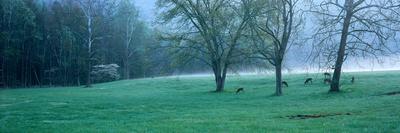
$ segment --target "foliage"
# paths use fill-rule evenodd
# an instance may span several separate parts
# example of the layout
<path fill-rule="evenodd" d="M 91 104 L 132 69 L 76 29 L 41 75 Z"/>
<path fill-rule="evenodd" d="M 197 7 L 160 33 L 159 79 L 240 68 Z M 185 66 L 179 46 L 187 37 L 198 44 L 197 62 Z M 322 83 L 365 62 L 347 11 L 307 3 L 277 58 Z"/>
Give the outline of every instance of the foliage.
<path fill-rule="evenodd" d="M 63 85 L 61 86 L 78 85 L 87 82 L 87 76 L 90 72 L 87 65 L 91 66 L 101 64 L 117 64 L 124 69 L 131 70 L 128 74 L 131 78 L 136 78 L 154 76 L 169 73 L 171 68 L 166 65 L 159 70 L 159 64 L 167 64 L 168 59 L 163 60 L 167 53 L 157 52 L 154 48 L 158 43 L 149 25 L 139 18 L 139 13 L 132 1 L 126 0 L 121 1 L 107 0 L 92 0 L 88 1 L 70 0 L 57 1 L 43 0 L 0 0 L 0 16 L 2 16 L 0 20 L 0 67 L 5 70 L 0 79 L 4 80 L 6 87 L 19 87 L 44 86 Z M 88 20 L 81 5 L 89 3 L 93 4 L 90 11 L 92 19 L 92 39 L 91 52 L 88 52 Z M 133 38 L 129 47 L 129 57 L 126 56 L 126 38 Z M 130 30 L 130 34 L 126 34 L 126 25 L 130 25 L 134 26 L 134 30 Z M 118 71 L 121 75 L 126 76 L 122 71 Z M 127 61 L 131 65 L 124 65 Z M 126 18 L 132 18 L 128 22 Z"/>
<path fill-rule="evenodd" d="M 118 69 L 120 66 L 116 64 L 108 64 L 106 65 L 99 65 L 93 66 L 93 70 L 91 72 L 92 78 L 93 76 L 93 81 L 96 83 L 107 82 L 114 81 L 120 79 L 120 76 L 118 72 Z"/>
<path fill-rule="evenodd" d="M 239 51 L 243 43 L 240 43 L 243 33 L 247 26 L 250 17 L 245 13 L 250 12 L 251 8 L 248 5 L 248 0 L 234 1 L 236 0 L 215 0 L 207 1 L 185 0 L 158 0 L 157 2 L 158 6 L 162 11 L 159 16 L 160 24 L 166 25 L 165 28 L 170 30 L 166 31 L 161 35 L 161 39 L 166 40 L 170 42 L 167 47 L 171 48 L 173 52 L 180 61 L 185 62 L 195 59 L 199 60 L 210 67 L 214 75 L 216 84 L 216 92 L 223 92 L 227 71 L 231 66 L 241 61 L 241 52 Z"/>

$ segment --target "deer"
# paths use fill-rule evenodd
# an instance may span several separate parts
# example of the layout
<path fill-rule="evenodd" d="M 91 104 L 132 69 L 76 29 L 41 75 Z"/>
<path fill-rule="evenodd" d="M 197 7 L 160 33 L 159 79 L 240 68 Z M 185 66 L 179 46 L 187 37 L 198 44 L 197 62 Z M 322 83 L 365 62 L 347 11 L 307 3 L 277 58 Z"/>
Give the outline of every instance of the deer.
<path fill-rule="evenodd" d="M 239 92 L 244 92 L 244 88 L 238 88 L 236 92 L 237 95 Z"/>
<path fill-rule="evenodd" d="M 311 84 L 312 84 L 312 80 L 314 79 L 310 78 L 307 78 L 304 83 L 304 85 Z"/>
<path fill-rule="evenodd" d="M 286 81 L 282 81 L 282 84 L 286 86 L 287 87 L 288 87 L 288 83 Z"/>
<path fill-rule="evenodd" d="M 325 77 L 326 80 L 329 76 L 330 79 L 331 75 L 331 74 L 327 72 L 323 73 L 323 74 Z"/>

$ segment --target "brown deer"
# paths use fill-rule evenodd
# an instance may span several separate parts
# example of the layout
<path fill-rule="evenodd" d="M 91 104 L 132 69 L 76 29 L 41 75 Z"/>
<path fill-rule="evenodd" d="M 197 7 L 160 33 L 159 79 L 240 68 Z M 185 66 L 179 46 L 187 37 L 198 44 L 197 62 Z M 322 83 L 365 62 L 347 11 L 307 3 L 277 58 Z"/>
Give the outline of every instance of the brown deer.
<path fill-rule="evenodd" d="M 288 83 L 286 81 L 282 81 L 282 84 L 286 86 L 287 87 L 288 87 Z"/>
<path fill-rule="evenodd" d="M 325 76 L 325 79 L 330 78 L 331 78 L 331 74 L 327 72 L 326 71 L 323 75 Z"/>
<path fill-rule="evenodd" d="M 304 85 L 311 84 L 312 84 L 312 80 L 314 79 L 310 78 L 307 78 L 304 83 Z"/>
<path fill-rule="evenodd" d="M 238 88 L 236 92 L 237 95 L 239 92 L 243 92 L 244 90 L 244 88 Z"/>

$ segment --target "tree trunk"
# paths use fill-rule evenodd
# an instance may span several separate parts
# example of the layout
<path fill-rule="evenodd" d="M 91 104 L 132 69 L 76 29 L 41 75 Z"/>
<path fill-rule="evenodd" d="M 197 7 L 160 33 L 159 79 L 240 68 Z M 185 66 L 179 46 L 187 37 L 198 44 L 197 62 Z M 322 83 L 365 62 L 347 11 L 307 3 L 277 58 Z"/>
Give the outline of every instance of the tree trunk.
<path fill-rule="evenodd" d="M 219 77 L 216 77 L 216 83 L 217 87 L 216 88 L 216 92 L 223 92 L 224 90 L 224 84 L 225 80 L 220 76 L 217 76 Z"/>
<path fill-rule="evenodd" d="M 337 59 L 335 63 L 335 68 L 333 76 L 332 81 L 329 92 L 339 92 L 340 90 L 340 80 L 342 65 L 344 61 L 345 51 L 347 40 L 349 28 L 351 21 L 352 15 L 352 5 L 353 1 L 351 0 L 347 1 L 346 2 L 347 6 L 344 6 L 348 8 L 346 12 L 346 16 L 344 20 L 341 37 L 339 49 L 337 55 Z"/>
<path fill-rule="evenodd" d="M 34 72 L 35 77 L 37 84 L 40 86 L 38 87 L 42 87 L 42 85 L 40 81 L 39 77 L 37 73 L 37 69 L 35 67 Z M 39 68 L 39 70 L 40 70 L 40 69 Z"/>
<path fill-rule="evenodd" d="M 216 89 L 215 92 L 222 92 L 224 91 L 224 87 L 226 75 L 226 69 L 222 70 L 221 65 L 215 65 L 213 69 L 215 78 L 216 85 Z"/>
<path fill-rule="evenodd" d="M 89 47 L 88 52 L 88 56 L 87 61 L 88 65 L 87 80 L 86 87 L 91 87 L 91 73 L 90 75 L 91 71 L 91 67 L 92 69 L 91 62 L 92 53 L 91 48 L 91 41 L 89 41 L 89 43 L 88 47 L 89 45 L 88 49 Z"/>
<path fill-rule="evenodd" d="M 275 67 L 276 79 L 276 94 L 277 96 L 281 96 L 282 94 L 282 64 L 278 62 L 278 64 L 277 62 Z"/>
<path fill-rule="evenodd" d="M 129 46 L 127 43 L 125 50 L 125 55 L 123 63 L 124 63 L 124 78 L 126 79 L 130 79 L 130 70 L 129 57 L 130 59 L 129 54 L 129 49 L 128 51 Z"/>
<path fill-rule="evenodd" d="M 4 74 L 5 69 L 4 71 L 5 65 L 5 56 L 3 50 L 3 49 L 0 50 L 3 52 L 0 56 L 1 56 L 1 65 L 0 72 L 1 76 L 0 79 L 1 77 L 0 82 L 1 82 L 0 87 L 2 87 L 6 88 L 5 73 Z"/>
<path fill-rule="evenodd" d="M 130 44 L 132 39 L 132 35 L 133 29 L 132 30 L 130 23 L 131 25 L 130 20 L 131 20 L 131 16 L 128 16 L 127 22 L 126 25 L 126 32 L 125 36 L 126 34 L 125 42 L 126 40 L 125 49 L 125 59 L 124 64 L 125 62 L 124 66 L 125 72 L 125 79 L 130 79 L 130 70 L 129 72 L 130 63 L 129 65 L 130 53 L 131 55 L 130 50 Z"/>
<path fill-rule="evenodd" d="M 125 75 L 125 79 L 130 79 L 130 68 L 128 67 L 130 67 L 128 63 L 129 62 L 125 62 L 124 70 L 125 69 L 124 71 Z"/>
<path fill-rule="evenodd" d="M 91 87 L 91 71 L 92 65 L 91 67 L 92 55 L 92 40 L 93 42 L 92 36 L 93 38 L 92 29 L 92 19 L 90 15 L 90 5 L 89 7 L 89 11 L 87 12 L 87 16 L 88 22 L 87 20 L 88 39 L 88 65 L 87 82 L 86 87 Z"/>
<path fill-rule="evenodd" d="M 80 79 L 80 74 L 78 72 L 77 81 L 77 86 L 81 86 Z"/>
<path fill-rule="evenodd" d="M 91 87 L 91 74 L 90 76 L 91 70 L 91 61 L 89 56 L 88 62 L 88 66 L 87 79 L 86 87 Z"/>

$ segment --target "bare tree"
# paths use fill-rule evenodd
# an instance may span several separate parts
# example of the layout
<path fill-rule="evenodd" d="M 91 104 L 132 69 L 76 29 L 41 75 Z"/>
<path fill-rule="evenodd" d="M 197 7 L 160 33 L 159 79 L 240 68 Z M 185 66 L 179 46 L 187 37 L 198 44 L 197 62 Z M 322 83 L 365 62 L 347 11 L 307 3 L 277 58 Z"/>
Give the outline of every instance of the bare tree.
<path fill-rule="evenodd" d="M 330 92 L 338 92 L 340 87 L 339 82 L 343 63 L 348 56 L 364 56 L 371 55 L 376 57 L 380 54 L 384 54 L 387 52 L 393 52 L 393 48 L 388 43 L 390 39 L 396 36 L 396 32 L 400 30 L 399 26 L 400 24 L 400 1 L 396 0 L 324 0 L 321 2 L 312 4 L 311 12 L 316 14 L 319 23 L 319 27 L 313 38 L 315 39 L 314 43 L 318 45 L 313 48 L 319 48 L 320 51 L 328 50 L 328 56 L 335 61 L 334 66 L 334 72 L 332 82 L 330 88 Z"/>
<path fill-rule="evenodd" d="M 175 40 L 175 44 L 169 46 L 174 48 L 174 53 L 178 53 L 184 57 L 192 59 L 199 59 L 212 68 L 215 78 L 216 88 L 216 92 L 223 92 L 227 72 L 229 67 L 233 64 L 238 61 L 238 56 L 240 56 L 240 52 L 237 52 L 240 48 L 242 33 L 247 26 L 249 18 L 248 13 L 251 8 L 248 6 L 249 0 L 158 0 L 158 6 L 163 10 L 159 18 L 162 20 L 162 24 L 168 24 L 172 27 L 168 34 L 164 34 L 163 39 Z"/>
<path fill-rule="evenodd" d="M 282 71 L 283 61 L 290 44 L 293 42 L 293 38 L 296 36 L 299 31 L 300 27 L 302 23 L 302 16 L 301 11 L 297 8 L 298 0 L 272 0 L 268 1 L 262 0 L 255 0 L 252 7 L 259 8 L 255 10 L 257 10 L 257 14 L 253 14 L 253 20 L 251 25 L 252 29 L 251 36 L 253 39 L 253 51 L 256 53 L 255 58 L 259 58 L 268 62 L 275 67 L 276 79 L 276 95 L 282 95 Z"/>
<path fill-rule="evenodd" d="M 76 0 L 83 13 L 85 18 L 86 18 L 86 23 L 85 28 L 86 34 L 85 39 L 86 37 L 87 53 L 87 68 L 88 66 L 87 80 L 86 87 L 91 87 L 91 76 L 90 74 L 92 66 L 92 61 L 96 59 L 93 58 L 95 52 L 93 49 L 93 45 L 95 41 L 99 41 L 105 37 L 104 34 L 99 34 L 101 30 L 99 26 L 98 25 L 99 17 L 108 12 L 116 5 L 115 1 L 109 0 Z M 110 21 L 112 19 L 105 19 L 106 21 Z"/>
<path fill-rule="evenodd" d="M 93 54 L 92 47 L 95 38 L 93 35 L 93 30 L 94 12 L 93 14 L 94 8 L 94 3 L 97 1 L 93 0 L 89 0 L 83 1 L 78 0 L 81 9 L 87 21 L 86 29 L 87 33 L 87 40 L 86 38 L 88 56 L 87 61 L 88 71 L 87 76 L 87 80 L 86 87 L 91 87 L 91 76 L 90 74 L 92 65 L 91 67 L 91 58 Z"/>
<path fill-rule="evenodd" d="M 119 5 L 118 17 L 117 20 L 121 20 L 116 22 L 120 24 L 121 24 L 121 29 L 123 36 L 122 38 L 124 41 L 123 70 L 125 80 L 126 79 L 130 79 L 131 59 L 135 51 L 135 47 L 134 45 L 139 43 L 139 34 L 142 24 L 138 19 L 139 15 L 137 10 L 136 9 L 134 4 L 133 1 L 127 0 L 122 0 Z"/>

